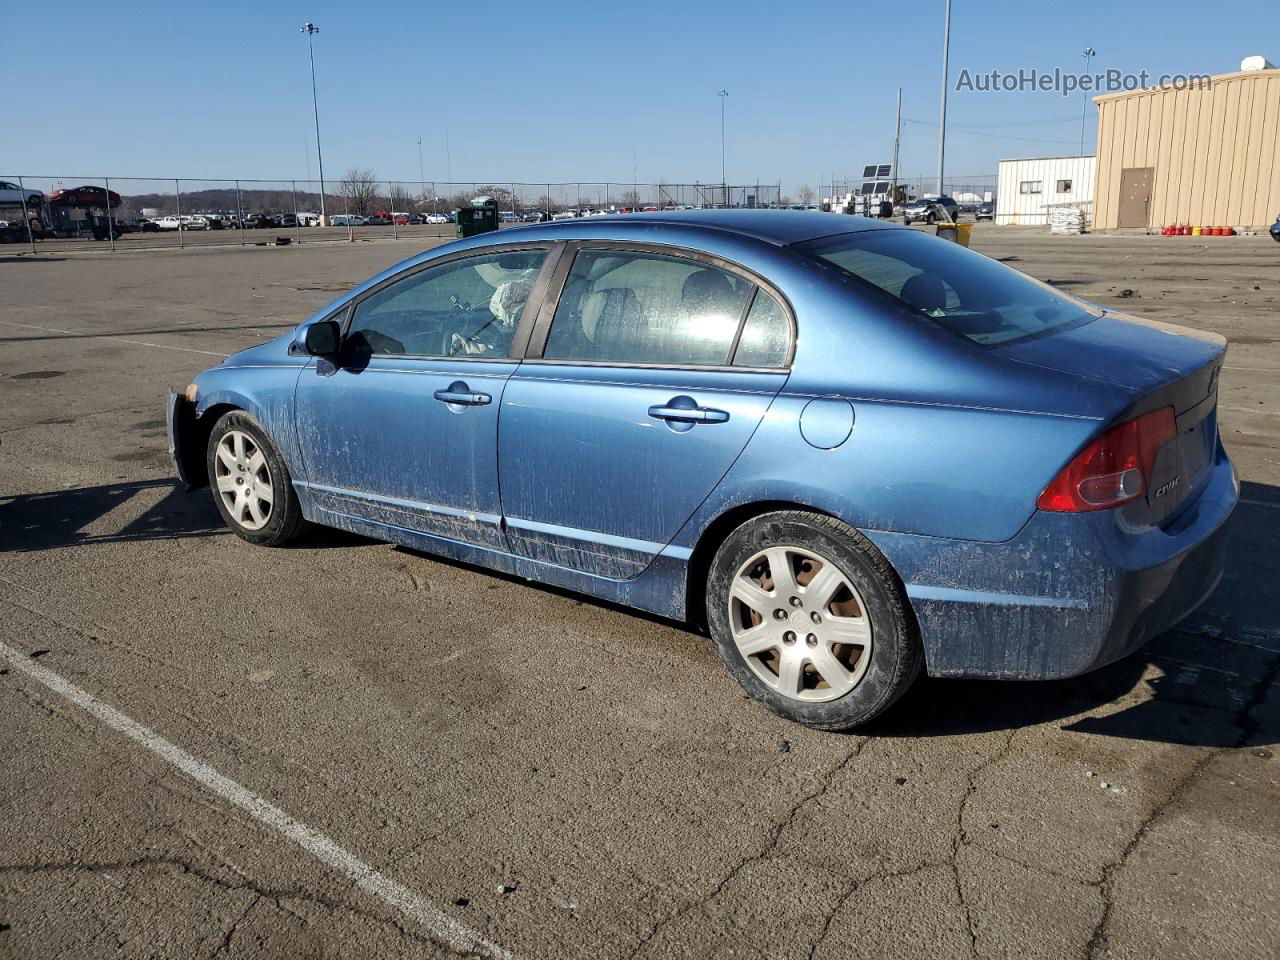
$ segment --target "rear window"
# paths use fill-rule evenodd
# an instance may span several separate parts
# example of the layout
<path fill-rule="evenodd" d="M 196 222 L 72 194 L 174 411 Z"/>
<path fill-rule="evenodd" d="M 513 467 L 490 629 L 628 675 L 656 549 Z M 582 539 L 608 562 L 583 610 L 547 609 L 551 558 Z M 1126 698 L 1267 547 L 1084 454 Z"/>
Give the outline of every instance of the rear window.
<path fill-rule="evenodd" d="M 907 229 L 887 229 L 840 235 L 798 245 L 796 249 L 828 263 L 892 298 L 901 306 L 970 341 L 984 345 L 996 345 L 1044 333 L 1093 318 L 1099 312 L 1082 303 L 993 260 L 953 243 Z"/>

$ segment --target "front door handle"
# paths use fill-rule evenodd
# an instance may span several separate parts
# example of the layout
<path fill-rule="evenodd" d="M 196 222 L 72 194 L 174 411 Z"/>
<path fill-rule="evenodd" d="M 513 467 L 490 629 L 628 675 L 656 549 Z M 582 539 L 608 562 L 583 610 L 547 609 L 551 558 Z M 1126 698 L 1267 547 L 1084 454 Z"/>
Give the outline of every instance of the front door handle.
<path fill-rule="evenodd" d="M 455 381 L 446 388 L 435 391 L 433 396 L 438 401 L 453 405 L 475 406 L 488 405 L 493 398 L 488 394 L 472 391 L 464 381 Z"/>
<path fill-rule="evenodd" d="M 684 423 L 723 423 L 730 419 L 729 412 L 722 410 L 698 406 L 692 398 L 685 396 L 676 396 L 665 404 L 650 406 L 648 410 L 648 416 L 655 419 Z"/>

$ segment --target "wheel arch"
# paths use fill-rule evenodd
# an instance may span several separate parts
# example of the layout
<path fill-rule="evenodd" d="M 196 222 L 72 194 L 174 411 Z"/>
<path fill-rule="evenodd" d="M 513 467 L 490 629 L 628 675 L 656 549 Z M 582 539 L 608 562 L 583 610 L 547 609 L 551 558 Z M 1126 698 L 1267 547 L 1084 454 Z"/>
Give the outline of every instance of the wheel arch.
<path fill-rule="evenodd" d="M 686 571 L 686 622 L 704 632 L 707 628 L 705 608 L 706 582 L 715 553 L 732 531 L 755 517 L 778 511 L 799 511 L 834 517 L 831 513 L 807 504 L 781 499 L 772 499 L 739 504 L 722 512 L 711 521 L 702 532 L 690 556 Z"/>

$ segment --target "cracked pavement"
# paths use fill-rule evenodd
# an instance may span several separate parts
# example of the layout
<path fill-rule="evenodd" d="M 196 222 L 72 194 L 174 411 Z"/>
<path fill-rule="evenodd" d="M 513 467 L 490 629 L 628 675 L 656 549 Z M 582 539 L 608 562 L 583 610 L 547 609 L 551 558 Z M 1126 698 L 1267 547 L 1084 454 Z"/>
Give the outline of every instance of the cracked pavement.
<path fill-rule="evenodd" d="M 820 735 L 766 715 L 733 686 L 706 639 L 663 621 L 344 534 L 320 532 L 292 550 L 254 550 L 224 532 L 206 491 L 178 492 L 168 476 L 161 397 L 224 354 L 281 333 L 338 290 L 419 249 L 399 241 L 290 248 L 0 259 L 0 344 L 0 639 L 282 809 L 517 958 L 1042 958 L 1239 958 L 1280 954 L 1280 405 L 1279 248 L 1265 237 L 1196 244 L 1141 237 L 1064 237 L 979 224 L 973 246 L 1075 293 L 1149 317 L 1220 331 L 1233 341 L 1219 396 L 1223 436 L 1245 484 L 1225 581 L 1197 614 L 1132 658 L 1080 679 L 1036 684 L 924 680 L 883 720 L 853 736 Z M 457 957 L 431 930 L 66 700 L 0 661 L 0 958 Z"/>

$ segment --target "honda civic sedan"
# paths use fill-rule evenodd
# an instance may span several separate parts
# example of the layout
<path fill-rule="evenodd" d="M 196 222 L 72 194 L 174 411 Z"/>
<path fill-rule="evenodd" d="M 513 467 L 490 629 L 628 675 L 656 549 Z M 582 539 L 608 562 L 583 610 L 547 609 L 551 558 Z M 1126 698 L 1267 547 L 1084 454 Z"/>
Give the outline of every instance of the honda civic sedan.
<path fill-rule="evenodd" d="M 1195 609 L 1219 580 L 1239 483 L 1219 437 L 1215 407 L 1226 342 L 1221 337 L 1109 312 L 946 241 L 882 222 L 819 213 L 747 210 L 637 214 L 531 225 L 462 240 L 406 260 L 347 293 L 279 339 L 235 354 L 169 399 L 170 446 L 180 478 L 210 488 L 226 525 L 250 544 L 284 545 L 311 523 L 336 527 L 690 622 L 706 630 L 733 679 L 773 712 L 820 729 L 848 729 L 883 713 L 917 677 L 1067 678 L 1121 658 Z"/>

